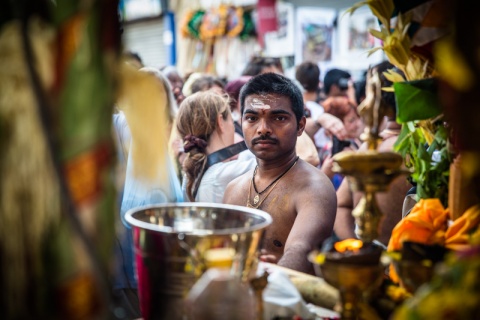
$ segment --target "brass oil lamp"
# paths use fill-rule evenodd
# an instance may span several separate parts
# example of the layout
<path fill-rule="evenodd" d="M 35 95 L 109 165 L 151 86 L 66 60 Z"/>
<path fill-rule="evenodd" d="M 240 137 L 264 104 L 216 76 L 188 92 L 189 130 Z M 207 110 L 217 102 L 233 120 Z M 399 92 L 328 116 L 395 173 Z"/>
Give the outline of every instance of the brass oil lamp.
<path fill-rule="evenodd" d="M 409 172 L 401 168 L 403 161 L 402 155 L 392 152 L 377 152 L 377 145 L 380 140 L 379 131 L 380 124 L 386 113 L 386 107 L 382 104 L 381 93 L 381 85 L 378 73 L 369 73 L 367 84 L 367 96 L 358 109 L 365 123 L 365 129 L 360 138 L 367 143 L 367 150 L 359 151 L 343 151 L 333 157 L 334 166 L 332 170 L 346 176 L 352 191 L 358 191 L 363 192 L 363 196 L 352 212 L 358 227 L 357 232 L 360 239 L 349 239 L 335 243 L 333 248 L 325 252 L 314 251 L 310 253 L 309 259 L 314 265 L 316 274 L 324 278 L 326 282 L 338 289 L 340 293 L 341 311 L 341 319 L 363 319 L 369 316 L 363 313 L 369 309 L 367 300 L 371 293 L 381 284 L 385 269 L 381 259 L 384 247 L 376 245 L 373 241 L 379 237 L 379 226 L 382 215 L 377 203 L 375 193 L 387 191 L 390 184 L 396 177 Z"/>
<path fill-rule="evenodd" d="M 360 151 L 346 151 L 339 153 L 333 157 L 333 171 L 340 173 L 346 176 L 352 191 L 358 191 L 363 192 L 363 196 L 352 212 L 358 229 L 358 235 L 361 240 L 365 242 L 373 242 L 379 235 L 378 231 L 382 213 L 379 208 L 376 200 L 375 193 L 387 191 L 390 184 L 394 179 L 403 174 L 409 173 L 409 171 L 402 169 L 403 158 L 400 154 L 392 152 L 380 152 L 376 150 L 379 139 L 380 141 L 379 130 L 380 124 L 386 113 L 386 109 L 382 102 L 381 95 L 381 85 L 378 73 L 375 72 L 370 75 L 367 83 L 367 95 L 364 101 L 360 105 L 358 109 L 365 123 L 365 129 L 360 138 L 367 143 L 368 150 Z"/>
<path fill-rule="evenodd" d="M 365 243 L 357 239 L 348 239 L 336 243 L 332 249 L 325 252 L 315 251 L 311 252 L 308 257 L 309 261 L 313 263 L 316 274 L 324 279 L 328 283 L 339 290 L 340 298 L 340 307 L 341 319 L 345 320 L 368 319 L 370 310 L 368 304 L 372 293 L 378 288 L 381 283 L 385 269 L 380 260 L 383 251 L 382 247 L 376 245 L 372 243 Z"/>

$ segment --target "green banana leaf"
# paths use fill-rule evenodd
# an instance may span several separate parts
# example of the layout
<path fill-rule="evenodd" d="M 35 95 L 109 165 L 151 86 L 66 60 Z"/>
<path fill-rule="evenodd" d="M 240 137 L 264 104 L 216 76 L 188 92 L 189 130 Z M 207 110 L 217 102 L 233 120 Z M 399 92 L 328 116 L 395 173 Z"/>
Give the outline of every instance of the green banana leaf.
<path fill-rule="evenodd" d="M 398 82 L 394 83 L 394 88 L 397 107 L 397 122 L 401 123 L 405 123 L 410 121 L 430 119 L 442 113 L 442 108 L 437 93 L 437 80 L 433 78 L 406 82 Z"/>

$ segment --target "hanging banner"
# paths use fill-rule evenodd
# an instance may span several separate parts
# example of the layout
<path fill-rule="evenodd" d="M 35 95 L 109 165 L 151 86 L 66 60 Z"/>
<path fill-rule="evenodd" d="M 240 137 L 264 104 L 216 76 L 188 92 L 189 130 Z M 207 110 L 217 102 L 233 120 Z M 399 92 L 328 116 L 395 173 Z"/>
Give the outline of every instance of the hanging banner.
<path fill-rule="evenodd" d="M 262 48 L 265 46 L 264 37 L 267 32 L 278 31 L 278 23 L 276 7 L 276 0 L 259 0 L 257 4 L 258 24 L 257 26 L 258 40 Z"/>

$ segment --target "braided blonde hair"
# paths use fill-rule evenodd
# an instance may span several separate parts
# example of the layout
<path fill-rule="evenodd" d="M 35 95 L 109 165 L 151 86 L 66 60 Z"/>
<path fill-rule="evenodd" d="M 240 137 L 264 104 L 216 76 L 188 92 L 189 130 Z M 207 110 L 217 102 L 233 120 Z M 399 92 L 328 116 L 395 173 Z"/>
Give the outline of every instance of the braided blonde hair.
<path fill-rule="evenodd" d="M 206 147 L 208 145 L 211 134 L 217 129 L 217 123 L 218 115 L 222 114 L 222 118 L 226 120 L 230 114 L 229 102 L 227 96 L 223 96 L 211 91 L 202 91 L 193 94 L 187 97 L 180 106 L 177 118 L 177 129 L 184 143 L 187 155 L 182 166 L 187 178 L 186 192 L 190 201 L 194 201 L 197 190 L 206 169 L 207 160 Z"/>

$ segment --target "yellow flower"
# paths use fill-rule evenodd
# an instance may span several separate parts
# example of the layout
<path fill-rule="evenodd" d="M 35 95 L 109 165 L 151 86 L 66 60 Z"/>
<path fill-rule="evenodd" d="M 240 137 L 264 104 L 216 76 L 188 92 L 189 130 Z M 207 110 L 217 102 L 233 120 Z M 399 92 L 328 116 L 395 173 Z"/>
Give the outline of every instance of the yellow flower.
<path fill-rule="evenodd" d="M 406 76 L 409 81 L 416 80 L 424 79 L 427 77 L 428 67 L 429 64 L 428 61 L 424 61 L 420 57 L 413 55 L 412 55 L 407 64 L 405 68 L 405 70 Z"/>
<path fill-rule="evenodd" d="M 388 36 L 384 42 L 383 49 L 388 58 L 391 63 L 405 72 L 405 67 L 408 62 L 410 55 L 410 40 L 407 36 L 402 38 L 397 32 L 395 32 Z"/>
<path fill-rule="evenodd" d="M 397 82 L 404 82 L 405 80 L 405 79 L 401 74 L 397 72 L 392 69 L 386 70 L 383 74 L 387 80 L 394 83 Z"/>

